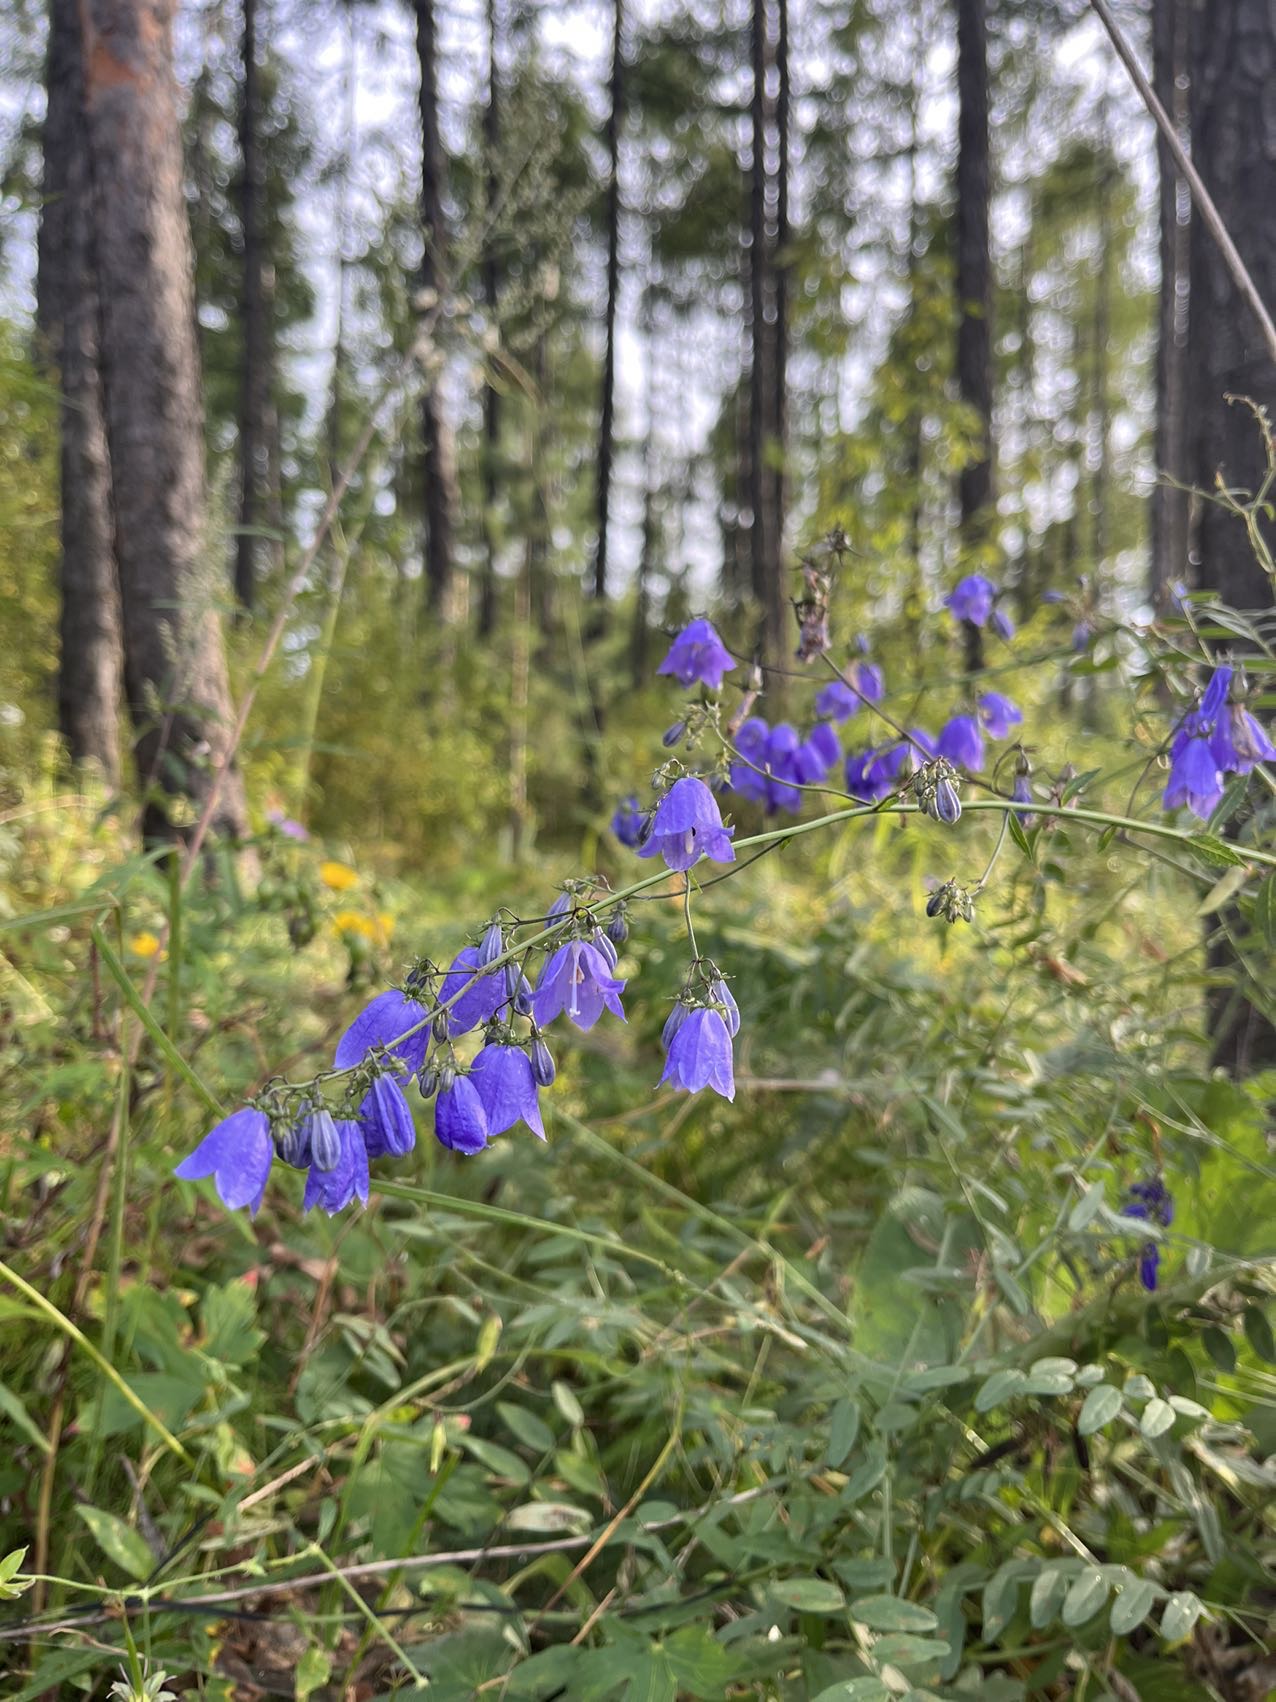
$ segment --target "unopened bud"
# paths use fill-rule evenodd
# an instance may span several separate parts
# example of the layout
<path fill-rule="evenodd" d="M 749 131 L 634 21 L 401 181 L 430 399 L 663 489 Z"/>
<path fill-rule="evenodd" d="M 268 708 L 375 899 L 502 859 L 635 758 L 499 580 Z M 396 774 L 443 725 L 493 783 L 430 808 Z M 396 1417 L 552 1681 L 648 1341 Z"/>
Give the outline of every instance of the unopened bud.
<path fill-rule="evenodd" d="M 621 906 L 614 911 L 607 924 L 606 935 L 613 945 L 618 947 L 624 944 L 628 937 L 629 929 L 625 908 Z"/>
<path fill-rule="evenodd" d="M 440 1009 L 434 1016 L 431 1026 L 432 1035 L 436 1042 L 442 1044 L 447 1040 L 449 1032 L 448 1013 Z"/>
<path fill-rule="evenodd" d="M 478 965 L 485 968 L 495 961 L 504 951 L 504 937 L 503 930 L 499 923 L 493 922 L 484 933 L 478 952 Z"/>
<path fill-rule="evenodd" d="M 547 1088 L 553 1084 L 556 1076 L 556 1066 L 547 1046 L 538 1035 L 533 1041 L 530 1052 L 530 1061 L 532 1073 L 535 1081 L 541 1087 Z"/>
<path fill-rule="evenodd" d="M 686 732 L 686 721 L 679 721 L 668 728 L 662 736 L 662 745 L 667 748 L 674 748 L 681 742 Z"/>
<path fill-rule="evenodd" d="M 436 1068 L 431 1066 L 421 1070 L 418 1079 L 419 1091 L 425 1100 L 431 1099 L 440 1086 L 440 1071 Z"/>
<path fill-rule="evenodd" d="M 334 1118 L 328 1108 L 321 1108 L 310 1118 L 310 1147 L 313 1165 L 321 1171 L 331 1171 L 339 1163 L 341 1154 L 341 1142 Z"/>

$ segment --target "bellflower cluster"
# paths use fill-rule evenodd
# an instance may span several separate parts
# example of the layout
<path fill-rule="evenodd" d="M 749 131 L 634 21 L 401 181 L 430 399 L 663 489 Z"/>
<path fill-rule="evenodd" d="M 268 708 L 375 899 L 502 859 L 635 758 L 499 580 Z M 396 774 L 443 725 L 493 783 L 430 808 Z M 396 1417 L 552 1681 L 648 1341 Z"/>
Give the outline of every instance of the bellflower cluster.
<path fill-rule="evenodd" d="M 923 728 L 911 728 L 908 737 L 898 739 L 884 746 L 851 754 L 847 759 L 845 770 L 846 789 L 857 800 L 867 803 L 880 802 L 900 789 L 921 766 L 939 754 L 936 742 Z"/>
<path fill-rule="evenodd" d="M 734 740 L 738 758 L 729 769 L 729 785 L 737 795 L 762 804 L 769 815 L 781 809 L 796 813 L 802 806 L 801 786 L 821 784 L 842 757 L 837 734 L 827 721 L 816 722 L 804 739 L 789 722 L 771 726 L 760 717 L 750 717 L 740 728 Z"/>
<path fill-rule="evenodd" d="M 1276 751 L 1262 726 L 1242 703 L 1229 700 L 1234 671 L 1229 665 L 1216 666 L 1199 705 L 1182 718 L 1170 743 L 1171 764 L 1162 806 L 1169 810 L 1184 804 L 1201 819 L 1207 820 L 1222 797 L 1226 774 L 1249 774 L 1258 762 L 1276 761 Z"/>
<path fill-rule="evenodd" d="M 958 715 L 949 719 L 941 729 L 937 742 L 938 753 L 955 766 L 976 772 L 984 766 L 984 743 L 979 721 L 975 716 Z"/>
<path fill-rule="evenodd" d="M 725 982 L 713 966 L 696 965 L 703 985 L 700 994 L 685 989 L 666 1022 L 660 1039 L 667 1058 L 659 1084 L 693 1093 L 708 1087 L 729 1101 L 735 1098 L 732 1043 L 740 1028 L 740 1011 Z"/>
<path fill-rule="evenodd" d="M 1148 1180 L 1134 1183 L 1128 1188 L 1126 1201 L 1122 1208 L 1122 1215 L 1136 1220 L 1153 1223 L 1167 1229 L 1173 1220 L 1174 1211 L 1172 1195 L 1160 1177 L 1154 1177 Z M 1142 1246 L 1140 1254 L 1140 1281 L 1147 1291 L 1156 1291 L 1160 1258 L 1158 1244 L 1154 1241 L 1148 1241 Z"/>

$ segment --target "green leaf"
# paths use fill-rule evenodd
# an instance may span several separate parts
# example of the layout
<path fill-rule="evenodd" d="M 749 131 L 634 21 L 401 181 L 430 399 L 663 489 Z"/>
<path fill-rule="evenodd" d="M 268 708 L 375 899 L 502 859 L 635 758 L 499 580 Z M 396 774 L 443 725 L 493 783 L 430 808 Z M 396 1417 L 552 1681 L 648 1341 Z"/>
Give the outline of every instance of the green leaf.
<path fill-rule="evenodd" d="M 1005 1403 L 1011 1396 L 1023 1392 L 1028 1375 L 1020 1369 L 1003 1369 L 992 1374 L 976 1393 L 974 1405 L 977 1412 L 985 1413 Z"/>
<path fill-rule="evenodd" d="M 1121 1589 L 1113 1603 L 1109 1622 L 1111 1631 L 1118 1636 L 1126 1635 L 1142 1623 L 1155 1603 L 1160 1592 L 1151 1581 L 1141 1578 L 1136 1578 Z"/>
<path fill-rule="evenodd" d="M 1051 1566 L 1042 1570 L 1033 1583 L 1030 1595 L 1030 1622 L 1034 1630 L 1043 1630 L 1058 1617 L 1075 1570 L 1069 1563 L 1062 1566 Z"/>
<path fill-rule="evenodd" d="M 821 1690 L 812 1702 L 892 1702 L 893 1693 L 883 1681 L 874 1677 L 861 1677 L 840 1682 Z"/>
<path fill-rule="evenodd" d="M 87 1526 L 106 1555 L 133 1579 L 143 1581 L 154 1571 L 156 1560 L 144 1538 L 117 1516 L 99 1508 L 80 1505 L 74 1510 Z"/>
<path fill-rule="evenodd" d="M 837 1401 L 832 1410 L 826 1459 L 828 1465 L 836 1469 L 846 1460 L 855 1444 L 860 1428 L 860 1409 L 858 1403 L 848 1396 Z"/>
<path fill-rule="evenodd" d="M 1109 1583 L 1101 1567 L 1086 1567 L 1072 1583 L 1063 1604 L 1061 1617 L 1064 1625 L 1070 1628 L 1081 1625 L 1093 1617 L 1106 1602 L 1109 1591 Z"/>
<path fill-rule="evenodd" d="M 1105 1203 L 1105 1183 L 1101 1180 L 1097 1180 L 1089 1184 L 1082 1196 L 1073 1207 L 1068 1218 L 1068 1229 L 1075 1233 L 1083 1231 L 1101 1211 Z"/>
<path fill-rule="evenodd" d="M 1229 1335 L 1217 1326 L 1211 1325 L 1202 1330 L 1201 1339 L 1202 1345 L 1212 1361 L 1220 1370 L 1229 1373 L 1235 1370 L 1236 1362 L 1236 1352 L 1235 1347 Z"/>
<path fill-rule="evenodd" d="M 841 1493 L 841 1498 L 849 1503 L 859 1500 L 877 1486 L 884 1476 L 887 1468 L 887 1459 L 884 1451 L 876 1446 L 866 1450 L 860 1462 L 849 1475 Z"/>
<path fill-rule="evenodd" d="M 17 1583 L 11 1581 L 20 1569 L 27 1553 L 27 1547 L 10 1551 L 0 1561 L 0 1600 L 12 1600 L 17 1598 L 28 1588 L 33 1580 L 27 1580 Z"/>
<path fill-rule="evenodd" d="M 1276 1343 L 1271 1326 L 1264 1312 L 1257 1305 L 1250 1305 L 1245 1308 L 1242 1319 L 1244 1332 L 1250 1347 L 1257 1357 L 1270 1364 L 1276 1364 Z"/>
<path fill-rule="evenodd" d="M 1090 1390 L 1082 1407 L 1077 1422 L 1077 1430 L 1082 1436 L 1090 1435 L 1113 1420 L 1121 1412 L 1123 1401 L 1121 1391 L 1106 1383 L 1099 1383 Z"/>
<path fill-rule="evenodd" d="M 1203 1604 L 1193 1592 L 1185 1591 L 1172 1594 L 1167 1601 L 1160 1623 L 1160 1634 L 1167 1642 L 1179 1642 L 1189 1636 L 1204 1610 Z"/>
<path fill-rule="evenodd" d="M 771 1584 L 770 1593 L 776 1600 L 798 1611 L 819 1614 L 831 1614 L 841 1612 L 845 1607 L 845 1597 L 841 1589 L 830 1581 L 814 1577 L 784 1579 Z"/>
<path fill-rule="evenodd" d="M 331 1662 L 328 1653 L 312 1644 L 305 1649 L 297 1665 L 294 1681 L 296 1702 L 306 1702 L 313 1692 L 325 1684 L 331 1675 Z"/>
<path fill-rule="evenodd" d="M 676 1631 L 663 1642 L 663 1656 L 673 1675 L 679 1694 L 717 1702 L 728 1693 L 741 1664 L 739 1655 L 726 1647 L 701 1625 L 689 1625 Z"/>
<path fill-rule="evenodd" d="M 256 1295 L 242 1281 L 234 1281 L 220 1287 L 210 1287 L 205 1293 L 199 1310 L 205 1334 L 204 1350 L 213 1358 L 227 1365 L 243 1365 L 253 1356 L 266 1338 L 264 1333 L 256 1327 Z"/>
<path fill-rule="evenodd" d="M 580 1403 L 573 1390 L 561 1380 L 554 1380 L 551 1386 L 551 1391 L 555 1404 L 565 1421 L 574 1429 L 580 1429 L 584 1424 L 584 1413 Z"/>
<path fill-rule="evenodd" d="M 993 1643 L 1014 1615 L 1018 1605 L 1018 1591 L 1026 1570 L 1022 1561 L 1012 1560 L 1003 1564 L 984 1587 L 982 1598 L 982 1620 L 981 1637 L 985 1644 Z"/>
<path fill-rule="evenodd" d="M 0 1409 L 25 1436 L 45 1454 L 49 1451 L 50 1444 L 47 1436 L 38 1429 L 20 1398 L 4 1384 L 0 1382 Z"/>
<path fill-rule="evenodd" d="M 907 1666 L 941 1660 L 949 1653 L 950 1645 L 942 1639 L 931 1639 L 905 1634 L 889 1634 L 879 1639 L 873 1646 L 872 1653 L 875 1660 L 894 1665 Z"/>
<path fill-rule="evenodd" d="M 556 1502 L 531 1502 L 516 1507 L 507 1515 L 506 1522 L 510 1529 L 517 1531 L 543 1533 L 578 1533 L 590 1528 L 594 1518 L 587 1510 L 568 1504 Z"/>
<path fill-rule="evenodd" d="M 537 1454 L 547 1454 L 554 1446 L 556 1439 L 553 1432 L 540 1417 L 523 1408 L 508 1402 L 496 1402 L 496 1410 L 511 1433 L 519 1443 Z"/>
<path fill-rule="evenodd" d="M 892 1595 L 881 1594 L 859 1598 L 851 1603 L 850 1612 L 855 1619 L 876 1631 L 893 1631 L 923 1633 L 935 1630 L 939 1623 L 935 1614 L 925 1607 Z"/>
<path fill-rule="evenodd" d="M 1244 860 L 1228 843 L 1213 835 L 1204 832 L 1188 836 L 1186 843 L 1188 847 L 1199 855 L 1204 862 L 1226 868 L 1241 864 Z"/>
<path fill-rule="evenodd" d="M 1172 1428 L 1176 1417 L 1175 1409 L 1164 1398 L 1155 1397 L 1148 1402 L 1141 1416 L 1140 1429 L 1143 1435 L 1149 1439 L 1154 1439 Z"/>
<path fill-rule="evenodd" d="M 1254 902 L 1254 924 L 1268 947 L 1276 949 L 1276 873 L 1266 878 L 1256 892 Z"/>

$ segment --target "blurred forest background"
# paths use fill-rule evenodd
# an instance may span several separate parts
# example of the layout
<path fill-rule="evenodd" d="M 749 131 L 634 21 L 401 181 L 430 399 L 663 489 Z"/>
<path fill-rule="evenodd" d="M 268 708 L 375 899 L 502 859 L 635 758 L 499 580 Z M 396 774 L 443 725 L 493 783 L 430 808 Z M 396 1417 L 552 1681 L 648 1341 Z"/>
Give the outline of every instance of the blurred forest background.
<path fill-rule="evenodd" d="M 832 608 L 837 653 L 869 643 L 897 718 L 952 712 L 990 682 L 1020 703 L 1039 796 L 1158 821 L 1156 763 L 1211 654 L 1247 661 L 1268 723 L 1276 677 L 1269 435 L 1244 402 L 1276 407 L 1274 352 L 1089 0 L 8 0 L 0 28 L 0 1545 L 6 1696 L 375 1698 L 953 1698 L 1256 1702 L 1276 1691 L 1276 1348 L 1272 1334 L 1275 885 L 1231 846 L 1272 848 L 1270 780 L 1241 781 L 1196 846 L 1024 821 L 970 929 L 926 922 L 928 883 L 997 862 L 992 816 L 967 812 L 951 850 L 886 818 L 803 838 L 700 907 L 699 944 L 725 966 L 742 1012 L 736 1104 L 656 1093 L 660 1030 L 685 948 L 675 904 L 634 906 L 629 1026 L 554 1039 L 559 1071 L 548 1149 L 513 1134 L 466 1164 L 428 1142 L 364 1213 L 303 1217 L 284 1184 L 251 1223 L 171 1174 L 212 1117 L 274 1075 L 313 1076 L 361 1004 L 424 949 L 443 963 L 502 905 L 533 918 L 565 877 L 635 878 L 607 824 L 622 795 L 646 790 L 679 699 L 654 670 L 688 616 L 710 612 L 735 652 L 767 666 L 766 713 L 810 723 L 793 656 L 797 562 L 831 533 L 847 545 Z M 1268 309 L 1276 303 L 1276 17 L 1269 0 L 1110 0 Z M 1175 1192 L 1159 1295 L 1144 1294 L 1124 1199 L 1148 1175 Z M 965 574 L 992 579 L 1020 631 L 1012 649 L 943 607 Z"/>

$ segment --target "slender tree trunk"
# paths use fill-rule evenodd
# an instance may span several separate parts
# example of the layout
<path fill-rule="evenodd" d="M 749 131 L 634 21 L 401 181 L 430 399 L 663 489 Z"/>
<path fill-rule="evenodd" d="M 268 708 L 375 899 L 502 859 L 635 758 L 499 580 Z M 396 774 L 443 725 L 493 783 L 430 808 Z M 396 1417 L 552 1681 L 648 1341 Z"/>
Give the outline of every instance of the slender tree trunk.
<path fill-rule="evenodd" d="M 454 542 L 459 501 L 454 440 L 441 391 L 441 362 L 433 362 L 422 404 L 422 442 L 424 459 L 425 567 L 427 610 L 436 621 L 449 625 L 455 613 Z M 450 248 L 445 206 L 445 164 L 438 117 L 438 59 L 434 0 L 415 0 L 417 50 L 420 70 L 419 100 L 422 143 L 422 179 L 421 212 L 424 242 L 421 276 L 422 291 L 439 302 L 447 294 Z"/>
<path fill-rule="evenodd" d="M 777 552 L 783 558 L 787 495 L 788 399 L 787 394 L 789 287 L 791 264 L 789 250 L 791 232 L 789 215 L 791 100 L 789 57 L 788 0 L 776 0 L 776 36 L 775 59 L 777 88 L 775 114 L 778 147 L 775 187 L 776 211 L 774 263 L 774 291 L 775 301 L 772 416 L 770 426 L 772 440 L 774 529 Z"/>
<path fill-rule="evenodd" d="M 976 439 L 971 457 L 961 472 L 959 482 L 962 548 L 968 559 L 984 549 L 990 540 L 994 515 L 992 317 L 993 296 L 990 239 L 990 204 L 991 184 L 986 14 L 986 0 L 956 0 L 957 34 L 958 133 L 956 235 L 956 287 L 959 315 L 956 358 L 959 396 L 975 415 Z M 964 634 L 967 670 L 974 672 L 983 666 L 982 630 L 967 621 Z"/>
<path fill-rule="evenodd" d="M 1111 402 L 1109 392 L 1109 348 L 1111 320 L 1113 230 L 1112 226 L 1112 163 L 1108 157 L 1106 114 L 1104 122 L 1104 152 L 1098 191 L 1099 254 L 1093 317 L 1090 414 L 1092 421 L 1091 472 L 1092 574 L 1100 582 L 1109 546 L 1109 533 Z"/>
<path fill-rule="evenodd" d="M 240 215 L 242 250 L 241 306 L 242 356 L 238 434 L 240 497 L 234 578 L 236 597 L 241 610 L 252 611 L 256 593 L 257 532 L 262 522 L 261 502 L 269 487 L 267 436 L 269 347 L 262 236 L 262 164 L 260 142 L 260 91 L 256 36 L 257 0 L 242 0 L 242 79 L 239 110 L 240 182 Z"/>
<path fill-rule="evenodd" d="M 496 249 L 495 215 L 498 190 L 497 162 L 500 140 L 499 32 L 496 0 L 487 0 L 488 48 L 488 98 L 483 117 L 483 137 L 486 191 L 486 227 L 483 234 L 481 280 L 490 336 L 499 336 L 500 273 Z M 496 383 L 489 381 L 484 391 L 483 502 L 484 557 L 478 616 L 479 635 L 486 638 L 494 631 L 497 614 L 497 561 L 498 545 L 496 513 L 498 499 L 501 422 L 501 393 Z"/>
<path fill-rule="evenodd" d="M 1268 0 L 1215 0 L 1192 16 L 1190 113 L 1193 157 L 1260 295 L 1268 304 L 1276 299 L 1276 148 L 1272 145 L 1271 95 L 1276 83 L 1276 12 Z M 1263 440 L 1247 407 L 1225 401 L 1227 395 L 1245 397 L 1276 412 L 1276 369 L 1257 325 L 1203 223 L 1192 220 L 1188 366 L 1191 377 L 1192 469 L 1196 483 L 1210 491 L 1219 475 L 1229 488 L 1256 491 L 1266 471 Z M 1237 1075 L 1276 1066 L 1276 1027 L 1245 995 L 1244 967 L 1232 939 L 1245 931 L 1242 919 L 1230 906 L 1211 920 L 1219 925 L 1207 952 L 1211 966 L 1237 982 L 1214 989 L 1209 1006 L 1215 1061 Z M 1239 520 L 1211 502 L 1202 503 L 1197 541 L 1201 583 L 1234 608 L 1271 613 L 1276 596 Z M 1269 516 L 1258 523 L 1276 547 L 1276 528 Z M 1244 649 L 1233 634 L 1228 637 L 1232 651 Z"/>
<path fill-rule="evenodd" d="M 60 652 L 58 682 L 59 725 L 73 761 L 95 763 L 113 787 L 120 779 L 119 720 L 122 664 L 119 599 L 115 565 L 109 469 L 97 346 L 98 299 L 91 264 L 91 190 L 84 124 L 83 76 L 76 0 L 54 0 L 50 10 L 43 197 L 38 260 L 38 325 L 44 349 L 58 365 L 60 376 Z"/>
<path fill-rule="evenodd" d="M 749 443 L 752 589 L 761 613 L 761 649 L 768 662 L 779 663 L 785 644 L 784 584 L 781 575 L 774 478 L 770 466 L 770 438 L 775 420 L 775 294 L 773 232 L 767 205 L 771 186 L 767 160 L 767 139 L 775 117 L 767 83 L 772 57 L 766 0 L 753 0 L 751 37 L 752 63 L 750 215 L 750 293 L 751 357 Z"/>
<path fill-rule="evenodd" d="M 608 591 L 608 538 L 614 451 L 614 402 L 617 310 L 620 278 L 619 243 L 621 204 L 619 157 L 625 98 L 623 34 L 624 25 L 623 0 L 614 0 L 612 55 L 607 141 L 609 164 L 606 216 L 607 246 L 606 330 L 601 402 L 596 501 L 597 537 L 593 573 L 594 631 L 600 631 L 605 620 L 605 604 Z"/>
<path fill-rule="evenodd" d="M 1156 367 L 1155 461 L 1158 478 L 1151 495 L 1149 596 L 1157 613 L 1168 613 L 1172 583 L 1186 577 L 1189 551 L 1189 496 L 1186 487 L 1191 481 L 1188 452 L 1187 361 L 1190 267 L 1191 203 L 1167 145 L 1158 131 L 1160 281 Z M 1187 131 L 1187 95 L 1183 84 L 1187 67 L 1188 0 L 1152 0 L 1153 77 L 1156 94 L 1184 137 Z"/>
<path fill-rule="evenodd" d="M 172 56 L 173 0 L 79 0 L 88 151 L 93 189 L 93 251 L 100 294 L 100 355 L 123 618 L 125 681 L 145 799 L 143 826 L 148 838 L 179 836 L 166 796 L 185 795 L 197 807 L 207 794 L 212 766 L 226 750 L 230 731 L 230 697 L 222 635 L 206 553 L 202 423 L 193 298 L 193 258 L 183 191 L 183 164 Z M 233 772 L 222 787 L 213 826 L 235 835 L 246 827 L 242 783 Z"/>

